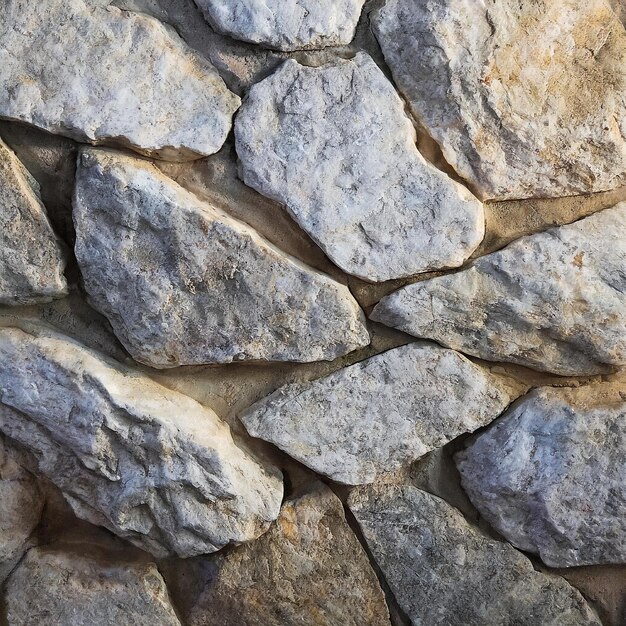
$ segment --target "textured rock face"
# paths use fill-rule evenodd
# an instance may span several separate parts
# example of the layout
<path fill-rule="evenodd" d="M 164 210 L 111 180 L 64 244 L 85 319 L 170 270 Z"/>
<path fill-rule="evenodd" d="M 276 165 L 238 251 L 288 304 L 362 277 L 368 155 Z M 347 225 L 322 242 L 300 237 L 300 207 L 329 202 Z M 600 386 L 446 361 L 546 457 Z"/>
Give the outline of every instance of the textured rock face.
<path fill-rule="evenodd" d="M 546 564 L 557 567 L 626 562 L 626 417 L 626 396 L 622 385 L 606 383 L 573 389 L 540 388 L 532 391 L 465 450 L 457 454 L 457 463 L 465 488 L 473 503 L 496 529 L 518 548 L 539 554 Z"/>
<path fill-rule="evenodd" d="M 48 131 L 65 135 L 86 143 L 121 145 L 154 157 L 177 160 L 195 158 L 216 152 L 222 145 L 230 129 L 232 115 L 239 105 L 239 98 L 228 90 L 213 66 L 186 46 L 173 32 L 157 21 L 146 16 L 79 0 L 50 0 L 46 2 L 25 3 L 19 0 L 8 0 L 0 5 L 0 68 L 0 117 L 31 123 Z"/>
<path fill-rule="evenodd" d="M 195 0 L 213 28 L 220 32 L 244 41 L 283 51 L 320 48 L 348 44 L 353 38 L 364 0 L 267 0 L 263 2 L 256 0 Z"/>
<path fill-rule="evenodd" d="M 270 441 L 307 466 L 337 481 L 349 484 L 362 484 L 374 481 L 378 473 L 394 471 L 466 432 L 471 432 L 493 420 L 503 411 L 512 399 L 502 380 L 453 351 L 430 345 L 409 344 L 375 356 L 310 383 L 298 383 L 285 386 L 252 407 L 240 418 L 251 435 Z"/>
<path fill-rule="evenodd" d="M 105 361 L 79 344 L 54 334 L 35 336 L 15 328 L 0 329 L 0 385 L 2 392 L 0 411 L 0 430 L 29 450 L 36 460 L 36 469 L 58 486 L 79 517 L 104 527 L 157 555 L 176 554 L 183 557 L 212 552 L 231 542 L 247 541 L 261 535 L 279 512 L 283 486 L 276 472 L 262 466 L 234 443 L 229 429 L 214 413 L 190 398 L 154 383 L 148 378 L 111 361 Z"/>
<path fill-rule="evenodd" d="M 0 305 L 19 305 L 46 302 L 67 294 L 67 285 L 63 274 L 65 263 L 62 251 L 53 231 L 38 193 L 37 184 L 12 151 L 0 139 Z"/>
<path fill-rule="evenodd" d="M 74 218 L 77 232 L 76 253 L 86 288 L 94 305 L 108 317 L 117 335 L 135 359 L 159 369 L 187 364 L 218 363 L 247 360 L 303 361 L 330 360 L 370 343 L 362 312 L 345 286 L 281 253 L 249 227 L 194 196 L 141 160 L 92 148 L 81 153 L 74 200 Z"/>
<path fill-rule="evenodd" d="M 216 559 L 214 576 L 193 608 L 187 621 L 190 626 L 222 626 L 227 623 L 245 626 L 302 626 L 312 624 L 323 626 L 382 626 L 390 624 L 383 594 L 365 552 L 346 523 L 341 502 L 327 487 L 318 484 L 288 499 L 283 506 L 276 524 L 258 541 L 238 548 Z"/>
<path fill-rule="evenodd" d="M 612 367 L 626 364 L 626 236 L 626 202 L 574 223 L 519 239 L 501 251 L 482 257 L 466 270 L 408 286 L 381 300 L 372 313 L 371 318 L 414 335 L 433 339 L 447 346 L 488 360 L 507 361 L 562 375 L 583 375 L 604 372 Z"/>
<path fill-rule="evenodd" d="M 513 0 L 470 2 L 463 0 L 439 0 L 415 3 L 411 0 L 391 0 L 373 16 L 373 28 L 398 86 L 409 102 L 412 112 L 439 143 L 448 162 L 475 187 L 481 197 L 497 199 L 572 195 L 615 188 L 626 181 L 626 32 L 605 0 L 582 2 L 575 0 L 524 2 Z"/>
<path fill-rule="evenodd" d="M 357 488 L 350 496 L 349 505 L 359 524 L 374 558 L 380 566 L 397 600 L 414 625 L 481 626 L 556 624 L 563 626 L 600 624 L 580 594 L 561 578 L 536 572 L 530 561 L 507 544 L 490 539 L 469 524 L 458 511 L 435 496 L 409 486 Z"/>
<path fill-rule="evenodd" d="M 436 268 L 460 266 L 479 244 L 484 234 L 483 206 L 466 189 L 426 162 L 415 146 L 415 131 L 394 88 L 367 54 L 361 53 L 351 60 L 335 60 L 319 68 L 305 67 L 291 60 L 286 62 L 271 76 L 252 87 L 237 117 L 235 127 L 236 145 L 244 181 L 264 195 L 281 202 L 299 224 L 340 268 L 365 280 L 378 281 L 402 277 Z"/>
<path fill-rule="evenodd" d="M 8 622 L 12 626 L 29 626 L 37 624 L 57 624 L 61 626 L 139 626 L 143 624 L 152 624 L 161 626 L 181 626 L 170 603 L 165 585 L 155 565 L 151 563 L 146 564 L 109 561 L 102 561 L 75 553 L 66 553 L 48 548 L 35 548 L 30 551 L 24 560 L 8 580 L 6 597 Z"/>

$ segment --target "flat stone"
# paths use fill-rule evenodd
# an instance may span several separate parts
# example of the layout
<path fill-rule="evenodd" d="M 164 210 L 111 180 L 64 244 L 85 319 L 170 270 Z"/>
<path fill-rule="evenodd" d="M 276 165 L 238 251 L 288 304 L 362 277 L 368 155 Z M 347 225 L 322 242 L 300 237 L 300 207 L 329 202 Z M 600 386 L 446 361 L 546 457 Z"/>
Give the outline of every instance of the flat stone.
<path fill-rule="evenodd" d="M 445 157 L 461 177 L 470 183 L 481 198 L 509 199 L 576 195 L 612 189 L 626 183 L 626 31 L 606 0 L 575 0 L 524 2 L 512 0 L 485 3 L 450 0 L 417 3 L 412 0 L 389 0 L 382 9 L 372 14 L 373 28 L 395 81 L 417 119 L 440 145 Z"/>
<path fill-rule="evenodd" d="M 390 350 L 311 382 L 286 385 L 254 405 L 239 418 L 251 435 L 271 442 L 308 467 L 339 482 L 350 484 L 372 483 L 379 473 L 395 471 L 466 432 L 472 432 L 494 420 L 515 397 L 503 380 L 454 351 L 427 344 L 413 343 Z"/>
<path fill-rule="evenodd" d="M 390 626 L 389 616 L 383 593 L 365 552 L 346 522 L 341 501 L 326 487 L 318 483 L 298 491 L 285 502 L 276 523 L 261 539 L 216 557 L 212 576 L 186 620 L 188 626 L 221 626 L 228 624 L 251 626 L 301 626 L 312 624 L 323 626 Z"/>
<path fill-rule="evenodd" d="M 266 196 L 282 203 L 298 223 L 318 244 L 335 264 L 346 272 L 374 282 L 403 277 L 430 270 L 461 265 L 479 244 L 484 234 L 483 206 L 466 189 L 426 162 L 417 149 L 415 129 L 405 113 L 402 101 L 382 72 L 367 54 L 359 53 L 352 60 L 337 59 L 319 67 L 305 67 L 289 59 L 272 75 L 251 88 L 235 122 L 236 146 L 244 182 Z"/>
<path fill-rule="evenodd" d="M 460 512 L 439 498 L 413 487 L 384 485 L 358 488 L 351 493 L 348 503 L 358 522 L 370 550 L 398 602 L 415 626 L 484 626 L 556 624 L 563 626 L 601 624 L 581 595 L 562 578 L 535 571 L 530 561 L 508 544 L 491 539 L 466 521 Z"/>
<path fill-rule="evenodd" d="M 599 384 L 570 389 L 545 387 L 533 390 L 455 457 L 464 488 L 485 519 L 512 544 L 526 551 L 538 554 L 546 564 L 555 567 L 626 563 L 626 387 L 623 382 Z"/>
<path fill-rule="evenodd" d="M 362 312 L 346 286 L 282 253 L 245 224 L 234 219 L 220 209 L 197 198 L 144 161 L 109 151 L 88 149 L 80 156 L 74 202 L 74 217 L 77 236 L 75 250 L 87 292 L 94 307 L 107 316 L 117 336 L 135 359 L 156 368 L 250 360 L 303 362 L 333 359 L 370 343 Z"/>
<path fill-rule="evenodd" d="M 11 0 L 0 5 L 0 68 L 0 117 L 32 124 L 50 132 L 65 135 L 81 142 L 125 146 L 149 156 L 171 160 L 187 160 L 214 153 L 220 148 L 229 132 L 233 114 L 240 104 L 240 98 L 229 91 L 214 67 L 203 57 L 192 50 L 169 28 L 151 17 L 84 0 L 53 0 L 25 3 Z"/>
<path fill-rule="evenodd" d="M 14 154 L 0 138 L 0 305 L 23 305 L 49 301 L 67 295 L 67 284 L 64 276 L 65 260 L 61 246 L 53 231 L 40 198 L 38 184 Z"/>
<path fill-rule="evenodd" d="M 5 328 L 0 331 L 0 431 L 23 446 L 34 458 L 34 469 L 57 485 L 79 518 L 104 527 L 159 557 L 175 554 L 182 558 L 215 551 L 227 544 L 251 540 L 262 534 L 278 514 L 282 496 L 282 482 L 278 471 L 262 464 L 234 442 L 229 429 L 211 410 L 188 397 L 157 384 L 145 376 L 53 332 Z"/>
<path fill-rule="evenodd" d="M 283 51 L 293 51 L 303 49 L 314 49 L 348 44 L 354 36 L 364 0 L 266 0 L 262 3 L 255 0 L 195 0 L 211 26 L 217 31 L 240 40 Z"/>
<path fill-rule="evenodd" d="M 429 338 L 451 348 L 491 361 L 508 361 L 540 370 L 562 375 L 588 375 L 606 372 L 626 364 L 626 239 L 626 201 L 577 222 L 519 239 L 500 251 L 480 258 L 463 271 L 409 285 L 382 299 L 370 315 L 372 319 L 419 337 Z"/>

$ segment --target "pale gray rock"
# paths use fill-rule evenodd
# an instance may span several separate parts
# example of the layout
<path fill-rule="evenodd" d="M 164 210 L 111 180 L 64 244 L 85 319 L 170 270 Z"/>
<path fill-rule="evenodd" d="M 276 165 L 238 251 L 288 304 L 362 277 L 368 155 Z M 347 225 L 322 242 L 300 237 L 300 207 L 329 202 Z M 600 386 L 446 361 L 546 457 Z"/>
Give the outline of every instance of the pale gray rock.
<path fill-rule="evenodd" d="M 494 361 L 508 361 L 540 370 L 562 375 L 590 375 L 609 371 L 626 363 L 626 201 L 577 222 L 519 239 L 500 251 L 480 258 L 468 269 L 407 286 L 382 299 L 370 315 L 372 319 L 419 337 L 429 338 L 449 347 L 482 358 Z"/>
<path fill-rule="evenodd" d="M 66 552 L 53 548 L 41 547 L 30 550 L 25 558 L 9 579 L 6 592 L 7 617 L 9 626 L 31 626 L 48 624 L 52 626 L 141 626 L 150 624 L 156 626 L 181 626 L 170 602 L 165 584 L 154 563 L 137 563 L 95 558 L 89 554 L 81 554 L 75 547 L 73 552 Z"/>
<path fill-rule="evenodd" d="M 0 68 L 0 117 L 32 124 L 50 132 L 61 134 L 85 143 L 127 146 L 149 156 L 171 160 L 187 160 L 219 151 L 230 129 L 233 114 L 240 104 L 240 98 L 229 91 L 214 67 L 203 57 L 191 50 L 174 32 L 153 18 L 82 0 L 49 0 L 45 2 L 23 2 L 19 0 L 8 0 L 0 4 Z"/>
<path fill-rule="evenodd" d="M 507 388 L 503 380 L 454 351 L 432 345 L 415 343 L 395 348 L 311 382 L 286 385 L 254 405 L 239 418 L 251 435 L 272 442 L 297 460 L 318 472 L 342 483 L 361 484 L 373 482 L 379 473 L 395 471 L 465 432 L 472 432 L 494 420 L 513 399 L 513 390 Z"/>
<path fill-rule="evenodd" d="M 38 184 L 12 151 L 0 139 L 0 305 L 23 305 L 49 301 L 65 296 L 68 288 L 64 275 L 65 259 L 61 246 L 53 231 L 40 198 Z"/>
<path fill-rule="evenodd" d="M 603 383 L 573 389 L 541 388 L 533 390 L 456 457 L 464 488 L 485 519 L 516 547 L 539 555 L 546 564 L 555 567 L 626 563 L 626 398 L 625 383 Z"/>
<path fill-rule="evenodd" d="M 439 498 L 413 487 L 383 485 L 358 488 L 351 493 L 348 503 L 358 522 L 373 557 L 378 564 L 397 601 L 415 626 L 549 626 L 600 625 L 601 623 L 580 594 L 562 578 L 535 571 L 530 561 L 508 544 L 490 538 L 467 522 L 460 512 Z"/>
<path fill-rule="evenodd" d="M 276 469 L 261 464 L 233 441 L 229 428 L 209 409 L 188 397 L 157 384 L 145 376 L 48 330 L 35 335 L 13 327 L 0 330 L 0 431 L 26 449 L 34 458 L 34 469 L 58 486 L 78 517 L 105 528 L 160 557 L 172 554 L 184 557 L 216 551 L 227 544 L 251 540 L 262 534 L 278 514 L 282 496 L 282 482 Z"/>
<path fill-rule="evenodd" d="M 517 0 L 489 0 L 481 3 L 462 0 L 435 0 L 423 3 L 410 0 L 389 0 L 372 18 L 374 30 L 394 78 L 416 118 L 439 143 L 445 157 L 461 177 L 469 181 L 480 197 L 500 199 L 564 196 L 608 190 L 626 183 L 626 32 L 606 0 L 574 0 L 521 2 Z"/>
<path fill-rule="evenodd" d="M 228 624 L 243 626 L 390 626 L 389 616 L 383 593 L 365 552 L 346 522 L 341 501 L 326 487 L 318 483 L 301 489 L 284 503 L 277 521 L 263 537 L 215 559 L 212 576 L 186 620 L 188 626 L 221 626 Z"/>
<path fill-rule="evenodd" d="M 266 196 L 282 203 L 298 223 L 341 269 L 369 281 L 380 281 L 408 276 L 433 269 L 460 266 L 483 239 L 484 231 L 483 206 L 466 189 L 426 162 L 417 149 L 415 129 L 404 111 L 402 101 L 382 72 L 367 54 L 360 53 L 352 60 L 338 59 L 320 67 L 305 67 L 292 60 L 287 61 L 271 76 L 252 87 L 236 119 L 235 126 L 236 146 L 244 182 Z"/>
<path fill-rule="evenodd" d="M 346 286 L 288 256 L 247 226 L 213 205 L 203 202 L 145 161 L 110 151 L 87 149 L 80 156 L 74 200 L 75 250 L 86 290 L 93 305 L 109 319 L 118 338 L 136 360 L 157 368 L 248 360 L 304 362 L 333 359 L 370 343 L 363 313 Z"/>
<path fill-rule="evenodd" d="M 211 26 L 217 31 L 243 41 L 262 45 L 269 48 L 284 51 L 321 48 L 348 44 L 354 36 L 364 0 L 266 0 L 262 2 L 258 0 L 195 0 Z"/>

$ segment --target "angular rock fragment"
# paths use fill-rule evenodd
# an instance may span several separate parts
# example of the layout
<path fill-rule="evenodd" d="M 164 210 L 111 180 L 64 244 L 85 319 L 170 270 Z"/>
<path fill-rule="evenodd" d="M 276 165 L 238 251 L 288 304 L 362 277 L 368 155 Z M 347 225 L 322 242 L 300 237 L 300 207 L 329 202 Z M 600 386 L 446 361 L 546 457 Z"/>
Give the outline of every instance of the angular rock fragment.
<path fill-rule="evenodd" d="M 460 266 L 479 244 L 484 234 L 483 206 L 466 189 L 426 162 L 417 149 L 415 129 L 403 110 L 403 103 L 386 77 L 367 54 L 361 52 L 352 60 L 338 59 L 320 67 L 304 67 L 292 60 L 287 61 L 271 76 L 252 87 L 237 117 L 235 127 L 236 145 L 244 181 L 261 193 L 284 204 L 291 215 L 343 271 L 370 281 L 384 281 L 438 268 Z"/>
<path fill-rule="evenodd" d="M 483 626 L 556 624 L 563 626 L 601 624 L 581 595 L 562 578 L 537 572 L 528 559 L 507 544 L 490 538 L 468 523 L 458 511 L 437 497 L 410 486 L 385 486 L 358 487 L 350 496 L 348 503 L 360 526 L 369 547 L 396 599 L 414 625 L 469 626 Z"/>
<path fill-rule="evenodd" d="M 275 525 L 260 539 L 216 558 L 212 577 L 186 620 L 189 626 L 222 626 L 227 623 L 248 626 L 296 626 L 314 624 L 322 626 L 383 626 L 390 623 L 384 596 L 366 554 L 346 522 L 341 502 L 327 487 L 318 484 L 294 495 L 285 502 Z"/>
<path fill-rule="evenodd" d="M 88 149 L 80 157 L 74 201 L 74 216 L 77 237 L 75 249 L 86 289 L 94 306 L 108 317 L 117 336 L 136 360 L 158 368 L 249 360 L 298 361 L 330 360 L 370 343 L 361 310 L 347 288 L 279 251 L 246 225 L 191 194 L 144 161 L 108 151 Z"/>
<path fill-rule="evenodd" d="M 104 527 L 158 556 L 173 554 L 184 557 L 215 551 L 226 545 L 259 537 L 278 514 L 282 496 L 282 483 L 276 470 L 263 466 L 234 443 L 229 429 L 213 412 L 188 397 L 157 384 L 144 375 L 98 355 L 73 341 L 50 332 L 38 336 L 13 327 L 0 330 L 0 431 L 31 452 L 35 470 L 59 487 L 79 518 Z"/>
<path fill-rule="evenodd" d="M 328 46 L 347 45 L 353 38 L 364 0 L 266 0 L 262 2 L 255 0 L 195 0 L 210 24 L 217 31 L 243 41 L 262 45 L 268 48 L 285 51 L 322 48 Z"/>
<path fill-rule="evenodd" d="M 445 157 L 459 175 L 471 183 L 481 198 L 511 199 L 515 198 L 565 196 L 612 189 L 626 183 L 626 32 L 606 0 L 575 0 L 523 2 L 516 0 L 469 2 L 462 0 L 439 0 L 417 3 L 412 0 L 389 0 L 382 9 L 373 13 L 373 28 L 396 82 L 417 119 L 439 143 Z"/>
<path fill-rule="evenodd" d="M 372 319 L 419 337 L 430 338 L 451 348 L 493 361 L 507 361 L 562 375 L 586 375 L 606 372 L 626 362 L 626 201 L 577 222 L 519 239 L 500 251 L 480 258 L 466 270 L 409 285 L 382 299 L 371 314 Z"/>
<path fill-rule="evenodd" d="M 373 483 L 378 473 L 395 471 L 465 432 L 471 432 L 494 420 L 514 398 L 514 391 L 506 387 L 503 380 L 457 353 L 434 345 L 415 343 L 392 349 L 312 382 L 286 385 L 254 405 L 240 418 L 251 435 L 271 442 L 308 467 L 337 481 L 349 484 Z"/>
<path fill-rule="evenodd" d="M 503 536 L 520 549 L 538 554 L 546 564 L 556 567 L 626 563 L 626 396 L 624 383 L 603 383 L 574 389 L 540 388 L 532 391 L 456 457 L 464 488 L 479 511 Z"/>
<path fill-rule="evenodd" d="M 23 305 L 49 301 L 67 295 L 67 284 L 63 273 L 65 265 L 64 255 L 50 224 L 44 207 L 39 196 L 37 183 L 11 150 L 0 139 L 0 305 Z"/>
<path fill-rule="evenodd" d="M 0 4 L 0 68 L 0 117 L 30 123 L 50 132 L 61 134 L 86 143 L 127 146 L 143 154 L 171 160 L 184 160 L 214 153 L 221 147 L 230 129 L 232 116 L 240 103 L 239 98 L 228 90 L 214 67 L 205 59 L 191 50 L 175 33 L 156 20 L 146 16 L 79 0 L 52 0 L 26 3 L 16 0 L 8 0 Z"/>

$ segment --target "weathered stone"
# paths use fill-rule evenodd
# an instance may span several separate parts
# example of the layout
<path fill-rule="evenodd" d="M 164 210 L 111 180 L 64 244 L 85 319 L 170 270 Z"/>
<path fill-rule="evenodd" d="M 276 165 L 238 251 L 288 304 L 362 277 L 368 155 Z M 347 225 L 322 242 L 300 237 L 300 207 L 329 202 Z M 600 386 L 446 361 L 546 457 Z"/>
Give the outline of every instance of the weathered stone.
<path fill-rule="evenodd" d="M 521 2 L 514 0 L 467 2 L 463 0 L 439 0 L 417 3 L 412 0 L 390 0 L 373 17 L 373 27 L 396 82 L 417 119 L 439 143 L 448 162 L 475 188 L 480 197 L 503 199 L 572 195 L 612 189 L 626 182 L 626 32 L 606 0 L 576 0 Z"/>
<path fill-rule="evenodd" d="M 65 552 L 52 548 L 33 548 L 9 579 L 6 593 L 7 615 L 10 626 L 33 626 L 37 624 L 53 624 L 61 626 L 138 626 L 151 623 L 156 626 L 181 626 L 170 602 L 164 582 L 154 563 L 137 563 L 99 559 L 76 552 Z"/>
<path fill-rule="evenodd" d="M 383 626 L 390 623 L 383 594 L 366 554 L 346 522 L 341 501 L 327 488 L 319 483 L 297 493 L 285 502 L 275 525 L 260 539 L 216 558 L 214 574 L 185 622 L 192 626 L 222 626 L 227 623 L 242 626 Z"/>
<path fill-rule="evenodd" d="M 507 544 L 490 538 L 468 523 L 458 511 L 437 497 L 410 486 L 373 486 L 359 488 L 351 493 L 348 503 L 360 526 L 369 547 L 395 597 L 414 625 L 471 626 L 518 626 L 555 625 L 564 626 L 601 624 L 578 591 L 561 578 L 536 572 L 528 559 Z"/>
<path fill-rule="evenodd" d="M 40 199 L 37 183 L 11 150 L 0 139 L 0 304 L 11 305 L 29 304 L 48 301 L 67 295 L 67 284 L 63 274 L 65 263 L 63 252 L 48 220 L 45 208 Z"/>
<path fill-rule="evenodd" d="M 185 557 L 214 551 L 226 545 L 259 537 L 279 513 L 283 485 L 276 470 L 261 465 L 233 441 L 229 428 L 211 411 L 190 398 L 155 383 L 146 376 L 107 359 L 73 341 L 49 331 L 32 334 L 16 328 L 0 329 L 0 430 L 32 453 L 35 470 L 50 479 L 62 492 L 79 517 L 110 530 L 156 555 L 176 554 Z"/>
<path fill-rule="evenodd" d="M 433 339 L 444 345 L 488 360 L 507 361 L 562 375 L 585 375 L 605 372 L 626 362 L 626 203 L 622 203 L 572 224 L 519 239 L 502 250 L 481 258 L 464 271 L 412 284 L 382 299 L 371 314 L 371 318 L 416 336 Z"/>
<path fill-rule="evenodd" d="M 285 51 L 320 48 L 348 44 L 354 36 L 364 0 L 268 0 L 261 2 L 254 0 L 195 0 L 208 21 L 215 30 L 243 41 L 262 45 L 269 48 Z"/>
<path fill-rule="evenodd" d="M 626 563 L 626 389 L 623 383 L 604 383 L 572 389 L 540 388 L 532 391 L 456 457 L 464 488 L 472 501 L 489 523 L 514 545 L 524 550 L 538 554 L 546 564 L 556 567 Z"/>
<path fill-rule="evenodd" d="M 232 116 L 240 103 L 239 98 L 228 90 L 214 67 L 205 59 L 191 50 L 173 31 L 150 17 L 79 0 L 54 0 L 26 3 L 16 0 L 8 0 L 0 5 L 0 68 L 0 116 L 32 124 L 51 132 L 66 135 L 83 142 L 127 146 L 141 153 L 160 158 L 175 160 L 194 158 L 216 152 L 223 143 L 230 129 Z"/>
<path fill-rule="evenodd" d="M 270 441 L 308 467 L 337 481 L 349 484 L 373 483 L 379 473 L 397 470 L 465 432 L 472 432 L 494 420 L 513 399 L 513 390 L 507 388 L 503 380 L 457 353 L 434 345 L 415 343 L 392 349 L 312 382 L 286 385 L 252 407 L 240 418 L 251 435 Z"/>
<path fill-rule="evenodd" d="M 432 269 L 460 266 L 481 241 L 484 233 L 484 218 L 482 204 L 463 187 L 426 162 L 417 149 L 415 129 L 404 112 L 402 101 L 382 72 L 367 54 L 361 52 L 352 60 L 338 59 L 320 67 L 305 67 L 292 60 L 286 61 L 274 74 L 252 87 L 236 119 L 235 128 L 236 145 L 244 181 L 261 193 L 284 204 L 291 215 L 343 271 L 371 281 L 379 281 L 407 276 Z"/>
<path fill-rule="evenodd" d="M 118 337 L 136 360 L 158 368 L 189 364 L 218 363 L 245 360 L 303 361 L 330 360 L 370 343 L 363 314 L 347 288 L 279 251 L 246 225 L 191 194 L 144 161 L 107 151 L 90 149 L 80 155 L 74 203 L 74 214 L 77 237 L 75 249 L 86 289 L 94 306 L 108 317 Z"/>

